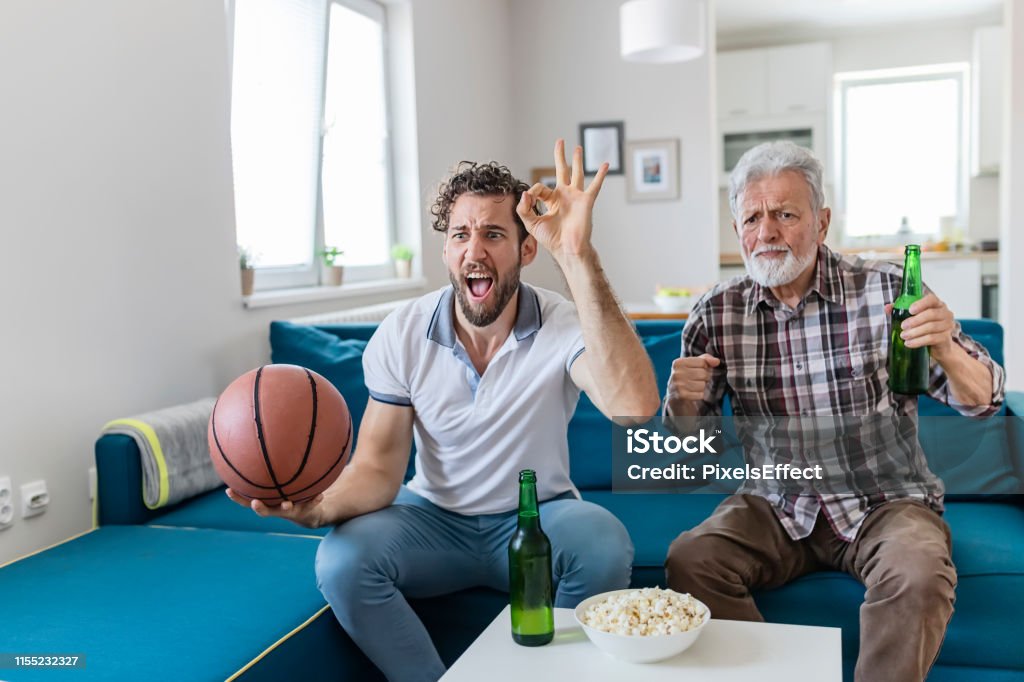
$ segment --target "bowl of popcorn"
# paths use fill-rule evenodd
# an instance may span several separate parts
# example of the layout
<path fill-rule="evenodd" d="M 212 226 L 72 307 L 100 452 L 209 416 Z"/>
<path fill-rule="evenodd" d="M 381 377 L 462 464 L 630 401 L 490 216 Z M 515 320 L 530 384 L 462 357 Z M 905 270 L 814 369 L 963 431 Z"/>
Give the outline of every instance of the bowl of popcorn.
<path fill-rule="evenodd" d="M 670 658 L 686 650 L 696 641 L 710 617 L 710 611 L 703 603 L 688 594 L 681 594 L 671 590 L 656 588 L 618 590 L 597 595 L 581 602 L 575 609 L 575 617 L 588 637 L 599 649 L 616 658 L 637 663 L 650 663 Z"/>

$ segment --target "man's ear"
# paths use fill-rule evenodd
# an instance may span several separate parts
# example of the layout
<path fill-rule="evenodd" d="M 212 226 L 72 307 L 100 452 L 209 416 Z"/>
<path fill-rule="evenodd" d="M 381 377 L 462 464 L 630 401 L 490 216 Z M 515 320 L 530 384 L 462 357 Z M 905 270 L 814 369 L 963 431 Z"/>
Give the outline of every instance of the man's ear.
<path fill-rule="evenodd" d="M 533 235 L 527 235 L 527 236 L 520 245 L 521 259 L 521 263 L 523 268 L 533 262 L 537 254 L 538 248 L 537 241 Z"/>
<path fill-rule="evenodd" d="M 819 226 L 817 242 L 819 244 L 823 244 L 827 236 L 830 225 L 831 213 L 831 209 L 827 207 L 819 211 Z"/>
<path fill-rule="evenodd" d="M 735 220 L 732 220 L 731 223 L 734 233 L 737 237 L 738 240 L 740 238 L 739 237 L 737 225 Z"/>

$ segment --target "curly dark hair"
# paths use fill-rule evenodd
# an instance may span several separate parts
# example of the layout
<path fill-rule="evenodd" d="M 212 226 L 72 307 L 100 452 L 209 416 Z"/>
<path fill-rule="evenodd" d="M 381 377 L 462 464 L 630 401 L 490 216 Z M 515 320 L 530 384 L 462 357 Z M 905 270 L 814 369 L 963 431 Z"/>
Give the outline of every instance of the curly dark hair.
<path fill-rule="evenodd" d="M 479 163 L 468 161 L 461 161 L 456 167 L 452 176 L 439 186 L 438 195 L 430 209 L 430 213 L 434 216 L 433 229 L 440 232 L 446 232 L 449 226 L 450 213 L 458 197 L 467 193 L 485 196 L 510 196 L 513 200 L 513 217 L 518 227 L 520 244 L 528 235 L 525 226 L 515 209 L 523 193 L 529 189 L 528 185 L 514 177 L 508 168 L 495 162 Z"/>

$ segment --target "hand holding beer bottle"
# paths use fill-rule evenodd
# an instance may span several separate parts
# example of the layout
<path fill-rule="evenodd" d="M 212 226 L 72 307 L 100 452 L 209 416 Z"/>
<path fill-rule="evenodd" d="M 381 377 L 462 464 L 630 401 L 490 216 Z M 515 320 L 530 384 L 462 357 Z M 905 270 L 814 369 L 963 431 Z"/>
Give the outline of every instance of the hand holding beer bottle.
<path fill-rule="evenodd" d="M 904 270 L 900 296 L 886 309 L 891 310 L 892 326 L 889 353 L 889 388 L 897 393 L 914 394 L 926 393 L 929 385 L 930 373 L 929 363 L 931 358 L 943 366 L 954 350 L 953 334 L 957 326 L 953 314 L 943 302 L 933 293 L 925 294 L 921 276 L 920 247 L 916 245 L 907 245 Z"/>
<path fill-rule="evenodd" d="M 515 642 L 525 646 L 540 646 L 550 642 L 554 635 L 551 543 L 541 528 L 536 488 L 536 473 L 532 470 L 526 469 L 519 473 L 520 496 L 517 528 L 512 535 L 509 546 L 510 598 L 512 635 Z"/>
<path fill-rule="evenodd" d="M 926 346 L 916 348 L 908 347 L 903 336 L 903 323 L 911 317 L 911 306 L 923 297 L 923 287 L 920 262 L 920 245 L 907 245 L 905 249 L 905 260 L 900 295 L 892 305 L 891 320 L 892 324 L 889 351 L 889 389 L 896 393 L 907 394 L 919 394 L 926 393 L 929 385 L 929 352 Z"/>

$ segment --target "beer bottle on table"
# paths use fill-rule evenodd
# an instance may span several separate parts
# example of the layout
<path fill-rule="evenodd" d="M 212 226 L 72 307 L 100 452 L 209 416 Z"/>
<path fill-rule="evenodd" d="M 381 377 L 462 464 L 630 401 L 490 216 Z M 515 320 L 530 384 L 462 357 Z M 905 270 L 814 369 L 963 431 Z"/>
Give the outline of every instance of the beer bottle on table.
<path fill-rule="evenodd" d="M 510 607 L 513 640 L 522 646 L 539 646 L 549 643 L 554 636 L 551 544 L 541 528 L 536 488 L 536 473 L 532 470 L 526 469 L 519 473 L 520 493 L 517 527 L 509 543 Z"/>
<path fill-rule="evenodd" d="M 927 392 L 929 384 L 929 351 L 927 347 L 908 348 L 901 336 L 903 321 L 911 317 L 910 308 L 913 303 L 923 297 L 923 287 L 920 260 L 920 247 L 916 245 L 907 245 L 905 249 L 905 260 L 900 295 L 893 304 L 891 316 L 891 335 L 889 351 L 889 387 L 893 392 L 903 394 L 921 394 Z"/>

